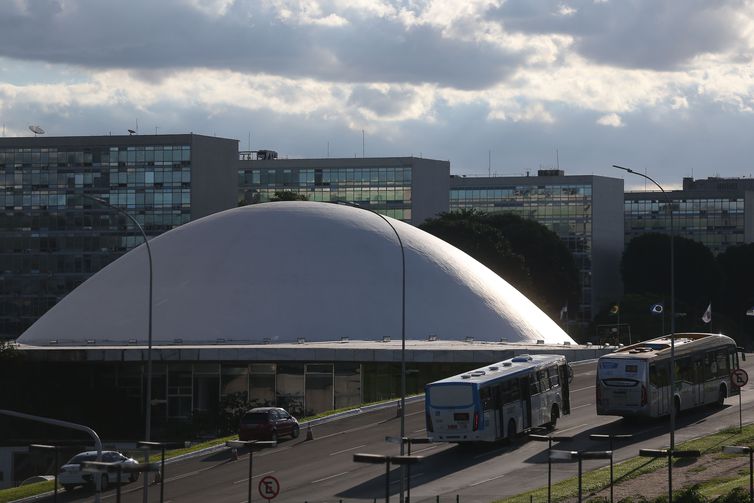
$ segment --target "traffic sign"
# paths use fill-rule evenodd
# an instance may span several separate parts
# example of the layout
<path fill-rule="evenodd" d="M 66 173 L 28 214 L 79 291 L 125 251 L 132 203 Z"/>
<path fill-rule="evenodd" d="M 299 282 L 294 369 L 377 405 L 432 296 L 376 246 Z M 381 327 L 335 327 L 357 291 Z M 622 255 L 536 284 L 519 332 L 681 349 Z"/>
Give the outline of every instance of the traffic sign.
<path fill-rule="evenodd" d="M 261 496 L 269 501 L 274 498 L 278 495 L 280 490 L 280 486 L 278 481 L 274 476 L 268 475 L 261 479 L 258 485 L 258 491 Z"/>
<path fill-rule="evenodd" d="M 732 384 L 740 388 L 746 385 L 748 381 L 748 373 L 743 369 L 739 368 L 733 370 L 730 375 Z"/>

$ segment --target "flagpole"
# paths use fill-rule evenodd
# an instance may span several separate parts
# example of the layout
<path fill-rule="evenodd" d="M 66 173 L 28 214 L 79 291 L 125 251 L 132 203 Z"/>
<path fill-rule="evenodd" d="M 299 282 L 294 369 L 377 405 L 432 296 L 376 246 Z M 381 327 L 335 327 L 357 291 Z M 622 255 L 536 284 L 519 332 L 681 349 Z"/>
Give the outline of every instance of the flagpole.
<path fill-rule="evenodd" d="M 650 181 L 659 188 L 666 201 L 670 216 L 670 275 L 671 305 L 670 350 L 671 348 L 670 361 L 670 381 L 671 385 L 670 396 L 670 451 L 674 451 L 675 443 L 674 433 L 675 427 L 676 412 L 675 401 L 675 352 L 674 345 L 675 323 L 675 292 L 674 269 L 674 229 L 672 201 L 661 185 L 649 176 L 618 165 L 612 165 L 613 167 L 644 178 Z M 672 468 L 672 463 L 668 466 Z"/>

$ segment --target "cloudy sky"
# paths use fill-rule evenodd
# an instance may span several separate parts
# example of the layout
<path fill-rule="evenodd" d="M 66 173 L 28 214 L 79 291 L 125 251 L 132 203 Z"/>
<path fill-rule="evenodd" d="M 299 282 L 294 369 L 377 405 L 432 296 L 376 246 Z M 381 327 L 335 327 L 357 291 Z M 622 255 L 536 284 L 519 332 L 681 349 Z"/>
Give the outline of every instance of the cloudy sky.
<path fill-rule="evenodd" d="M 518 175 L 557 165 L 568 174 L 623 175 L 610 167 L 618 163 L 649 174 L 665 185 L 679 185 L 683 176 L 753 176 L 754 165 L 754 2 L 741 0 L 123 0 L 0 0 L 0 118 L 5 136 L 29 136 L 28 125 L 40 125 L 51 135 L 123 134 L 138 127 L 139 134 L 191 132 L 239 139 L 242 149 L 270 148 L 287 157 L 419 156 L 450 160 L 453 174 Z"/>

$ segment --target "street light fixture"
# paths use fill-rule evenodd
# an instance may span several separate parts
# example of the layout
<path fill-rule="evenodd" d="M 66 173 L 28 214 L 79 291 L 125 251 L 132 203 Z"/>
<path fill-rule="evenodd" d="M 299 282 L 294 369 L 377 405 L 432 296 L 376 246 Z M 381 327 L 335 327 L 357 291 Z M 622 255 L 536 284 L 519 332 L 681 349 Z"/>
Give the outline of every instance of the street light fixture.
<path fill-rule="evenodd" d="M 675 388 L 675 351 L 674 347 L 675 325 L 675 311 L 674 250 L 674 231 L 673 206 L 672 201 L 661 185 L 652 178 L 645 174 L 617 165 L 611 165 L 613 167 L 641 177 L 647 179 L 659 188 L 665 199 L 670 216 L 670 275 L 671 305 L 671 330 L 670 339 L 671 345 L 669 377 L 670 387 L 670 395 L 668 404 L 670 408 L 670 450 L 675 450 L 675 445 L 674 437 L 676 414 L 676 408 L 674 396 Z"/>
<path fill-rule="evenodd" d="M 551 435 L 529 434 L 529 438 L 536 441 L 548 442 L 548 493 L 547 502 L 551 503 L 551 493 L 552 471 L 551 455 L 553 442 L 568 441 L 572 440 L 572 437 Z"/>
<path fill-rule="evenodd" d="M 231 448 L 234 459 L 237 459 L 237 449 L 239 448 L 248 447 L 249 451 L 248 489 L 248 503 L 252 503 L 252 482 L 253 460 L 253 451 L 255 446 L 272 447 L 277 445 L 277 441 L 262 441 L 252 440 L 246 441 L 236 440 L 226 441 L 226 446 Z"/>
<path fill-rule="evenodd" d="M 148 336 L 147 359 L 147 376 L 145 406 L 145 441 L 151 441 L 151 407 L 152 361 L 152 315 L 153 303 L 152 299 L 153 295 L 153 265 L 151 249 L 146 233 L 140 223 L 130 214 L 121 208 L 113 205 L 108 201 L 104 199 L 92 196 L 82 192 L 80 195 L 84 198 L 96 202 L 121 214 L 128 218 L 138 229 L 142 235 L 148 256 L 148 269 L 149 273 L 148 296 Z M 143 489 L 144 495 L 144 501 L 148 500 L 148 482 L 145 477 Z M 148 453 L 145 452 L 145 463 L 148 463 Z"/>
<path fill-rule="evenodd" d="M 672 503 L 672 458 L 677 457 L 682 458 L 699 457 L 701 454 L 699 450 L 684 450 L 662 449 L 640 449 L 639 454 L 640 456 L 658 458 L 663 457 L 667 457 L 668 461 L 668 502 Z"/>
<path fill-rule="evenodd" d="M 353 455 L 353 462 L 376 464 L 385 464 L 386 468 L 385 479 L 385 502 L 389 503 L 390 497 L 389 481 L 390 475 L 390 467 L 391 463 L 401 466 L 414 464 L 420 462 L 423 457 L 421 456 L 414 456 L 404 455 L 394 456 L 375 454 L 358 453 Z"/>
<path fill-rule="evenodd" d="M 752 447 L 744 446 L 723 446 L 722 451 L 726 454 L 749 454 L 749 481 L 750 503 L 754 503 L 754 450 Z"/>
<path fill-rule="evenodd" d="M 629 440 L 634 436 L 630 434 L 590 434 L 589 437 L 593 440 L 609 440 L 609 448 L 610 452 L 614 452 L 614 440 Z M 611 453 L 610 461 L 610 502 L 613 503 L 614 499 L 613 483 L 614 477 L 614 468 L 613 457 Z"/>
<path fill-rule="evenodd" d="M 582 503 L 582 460 L 587 459 L 612 459 L 612 451 L 570 451 L 552 450 L 550 453 L 550 459 L 569 460 L 578 459 L 578 502 Z"/>
<path fill-rule="evenodd" d="M 39 444 L 32 444 L 29 446 L 30 450 L 54 450 L 54 493 L 53 502 L 57 503 L 58 497 L 58 482 L 59 460 L 59 446 Z"/>
<path fill-rule="evenodd" d="M 350 201 L 339 201 L 333 201 L 337 204 L 343 204 L 368 211 L 380 217 L 391 229 L 395 235 L 399 244 L 401 253 L 402 280 L 401 285 L 401 387 L 400 410 L 400 437 L 405 438 L 405 407 L 406 385 L 406 366 L 405 357 L 406 333 L 406 259 L 404 246 L 400 235 L 395 227 L 385 216 L 378 212 Z M 402 472 L 400 484 L 401 502 L 403 499 L 404 477 Z M 404 455 L 404 442 L 400 442 L 400 456 Z"/>

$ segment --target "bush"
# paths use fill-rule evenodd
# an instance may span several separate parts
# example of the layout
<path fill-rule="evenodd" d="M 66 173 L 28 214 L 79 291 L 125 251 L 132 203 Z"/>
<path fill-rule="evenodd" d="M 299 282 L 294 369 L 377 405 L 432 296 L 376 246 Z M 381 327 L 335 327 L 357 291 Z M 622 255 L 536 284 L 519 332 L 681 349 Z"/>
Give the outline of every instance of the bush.
<path fill-rule="evenodd" d="M 675 503 L 706 503 L 710 500 L 706 497 L 700 493 L 698 485 L 693 485 L 675 494 L 673 499 Z"/>
<path fill-rule="evenodd" d="M 748 491 L 741 487 L 736 487 L 726 494 L 718 497 L 712 502 L 717 503 L 748 503 L 750 500 L 750 495 Z"/>

